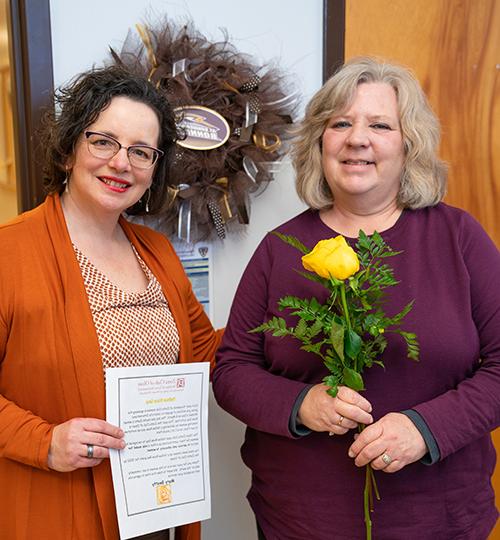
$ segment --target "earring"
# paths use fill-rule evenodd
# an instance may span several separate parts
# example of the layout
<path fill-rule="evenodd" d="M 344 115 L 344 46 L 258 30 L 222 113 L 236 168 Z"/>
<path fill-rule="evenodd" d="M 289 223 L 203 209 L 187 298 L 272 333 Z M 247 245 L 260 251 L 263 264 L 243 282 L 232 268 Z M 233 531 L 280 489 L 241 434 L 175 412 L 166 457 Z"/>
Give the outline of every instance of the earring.
<path fill-rule="evenodd" d="M 66 167 L 65 178 L 63 184 L 65 187 L 64 191 L 67 192 L 68 192 L 70 176 L 71 176 L 71 170 L 67 168 Z"/>
<path fill-rule="evenodd" d="M 149 204 L 151 196 L 151 190 L 152 189 L 148 188 L 148 192 L 145 207 L 145 212 L 148 213 L 149 213 Z"/>

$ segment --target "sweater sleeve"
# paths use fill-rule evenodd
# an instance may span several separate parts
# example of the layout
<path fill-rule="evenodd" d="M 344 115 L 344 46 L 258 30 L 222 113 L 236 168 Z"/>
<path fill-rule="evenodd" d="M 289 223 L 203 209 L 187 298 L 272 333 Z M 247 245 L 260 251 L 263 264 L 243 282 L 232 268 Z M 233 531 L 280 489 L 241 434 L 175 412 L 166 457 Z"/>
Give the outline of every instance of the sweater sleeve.
<path fill-rule="evenodd" d="M 268 282 L 273 263 L 271 244 L 268 236 L 263 240 L 250 261 L 239 284 L 232 306 L 228 323 L 218 355 L 213 380 L 214 395 L 220 406 L 252 428 L 262 431 L 292 438 L 296 437 L 290 432 L 289 425 L 290 416 L 299 394 L 310 385 L 270 372 L 270 363 L 265 354 L 265 336 L 261 333 L 249 333 L 249 331 L 263 323 L 266 319 L 268 300 Z"/>
<path fill-rule="evenodd" d="M 478 223 L 466 214 L 459 231 L 463 260 L 468 272 L 470 283 L 470 305 L 480 344 L 480 357 L 471 376 L 462 381 L 454 388 L 431 400 L 412 407 L 424 420 L 438 444 L 441 460 L 496 428 L 500 423 L 500 288 L 499 284 L 500 268 L 500 253 Z"/>
<path fill-rule="evenodd" d="M 0 394 L 0 457 L 11 459 L 38 468 L 49 470 L 47 463 L 49 449 L 51 441 L 53 426 L 30 412 L 19 407 Z"/>
<path fill-rule="evenodd" d="M 7 458 L 35 467 L 48 470 L 47 460 L 52 434 L 53 426 L 29 411 L 23 409 L 0 394 L 0 457 Z M 4 311 L 0 309 L 0 367 L 5 354 L 9 332 L 9 326 Z M 2 298 L 5 302 L 6 295 Z"/>

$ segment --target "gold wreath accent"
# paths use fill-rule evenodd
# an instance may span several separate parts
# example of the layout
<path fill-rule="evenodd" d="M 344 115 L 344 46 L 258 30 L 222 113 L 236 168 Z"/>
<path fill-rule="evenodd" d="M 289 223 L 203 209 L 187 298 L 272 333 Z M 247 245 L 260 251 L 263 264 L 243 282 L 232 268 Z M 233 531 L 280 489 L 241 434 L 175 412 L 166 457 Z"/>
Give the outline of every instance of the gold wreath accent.
<path fill-rule="evenodd" d="M 224 189 L 221 203 L 219 204 L 222 216 L 223 216 L 226 222 L 230 220 L 233 216 L 229 203 L 228 192 L 228 185 L 229 181 L 228 177 L 221 177 L 216 179 L 215 183 Z"/>
<path fill-rule="evenodd" d="M 151 40 L 147 29 L 141 24 L 137 23 L 135 26 L 138 33 L 146 49 L 149 61 L 152 67 L 149 73 L 148 78 L 150 82 L 154 73 L 158 68 L 158 64 Z"/>
<path fill-rule="evenodd" d="M 281 147 L 281 139 L 277 134 L 261 132 L 255 132 L 252 136 L 253 141 L 256 146 L 263 150 L 267 152 L 273 152 L 277 150 Z"/>

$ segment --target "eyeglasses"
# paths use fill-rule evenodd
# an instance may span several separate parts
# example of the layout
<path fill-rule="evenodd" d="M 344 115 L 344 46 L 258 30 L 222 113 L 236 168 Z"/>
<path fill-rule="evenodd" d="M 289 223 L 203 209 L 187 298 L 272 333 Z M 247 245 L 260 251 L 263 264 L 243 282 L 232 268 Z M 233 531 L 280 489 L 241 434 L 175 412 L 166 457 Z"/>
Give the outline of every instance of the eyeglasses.
<path fill-rule="evenodd" d="M 111 136 L 98 132 L 86 131 L 84 134 L 87 140 L 88 151 L 94 156 L 98 158 L 110 160 L 123 148 L 126 150 L 130 164 L 136 168 L 147 169 L 151 168 L 164 153 L 162 150 L 146 145 L 133 145 L 125 147 Z"/>

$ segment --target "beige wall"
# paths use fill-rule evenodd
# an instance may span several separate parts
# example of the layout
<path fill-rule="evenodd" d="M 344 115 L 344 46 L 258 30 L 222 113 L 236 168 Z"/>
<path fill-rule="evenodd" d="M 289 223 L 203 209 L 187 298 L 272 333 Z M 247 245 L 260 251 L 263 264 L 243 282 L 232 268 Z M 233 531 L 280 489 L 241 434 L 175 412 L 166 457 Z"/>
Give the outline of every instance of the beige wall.
<path fill-rule="evenodd" d="M 16 194 L 15 190 L 6 189 L 0 186 L 0 224 L 5 222 L 17 215 L 17 203 Z"/>
<path fill-rule="evenodd" d="M 0 0 L 0 223 L 4 222 L 17 214 L 16 183 L 14 165 L 12 120 L 10 88 L 10 75 L 7 26 L 7 0 Z"/>

